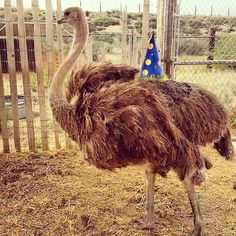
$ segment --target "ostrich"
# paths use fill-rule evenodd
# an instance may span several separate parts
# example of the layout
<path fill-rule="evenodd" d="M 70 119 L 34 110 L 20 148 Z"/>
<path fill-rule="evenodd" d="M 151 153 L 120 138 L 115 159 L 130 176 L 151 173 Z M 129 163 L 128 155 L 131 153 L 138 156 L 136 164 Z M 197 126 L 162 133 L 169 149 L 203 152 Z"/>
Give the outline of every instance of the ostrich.
<path fill-rule="evenodd" d="M 154 227 L 154 187 L 156 173 L 165 177 L 170 169 L 174 170 L 186 188 L 194 215 L 194 227 L 191 236 L 204 235 L 204 222 L 194 188 L 194 184 L 199 184 L 205 180 L 205 169 L 210 167 L 208 159 L 199 152 L 198 146 L 220 139 L 223 134 L 227 133 L 226 120 L 226 113 L 215 97 L 200 88 L 184 84 L 169 82 L 161 84 L 142 81 L 136 81 L 132 79 L 137 70 L 129 67 L 106 65 L 88 65 L 79 71 L 74 71 L 69 80 L 66 97 L 63 93 L 64 83 L 67 74 L 85 47 L 88 37 L 88 26 L 84 12 L 79 8 L 73 7 L 65 10 L 62 18 L 57 23 L 69 23 L 74 29 L 74 38 L 72 47 L 67 57 L 57 71 L 50 85 L 50 102 L 53 114 L 60 125 L 79 146 L 83 152 L 86 160 L 99 168 L 112 170 L 130 165 L 141 165 L 145 168 L 148 183 L 147 190 L 147 217 L 143 222 L 139 222 L 136 227 L 149 229 Z M 228 142 L 224 143 L 223 148 L 227 147 L 227 159 L 233 155 L 230 146 L 230 136 Z M 193 96 L 198 96 L 200 100 L 195 99 L 190 101 Z M 217 112 L 205 110 L 215 108 Z M 176 93 L 184 94 L 183 98 Z M 208 123 L 209 119 L 213 119 L 212 123 Z M 174 91 L 174 95 L 169 94 Z"/>

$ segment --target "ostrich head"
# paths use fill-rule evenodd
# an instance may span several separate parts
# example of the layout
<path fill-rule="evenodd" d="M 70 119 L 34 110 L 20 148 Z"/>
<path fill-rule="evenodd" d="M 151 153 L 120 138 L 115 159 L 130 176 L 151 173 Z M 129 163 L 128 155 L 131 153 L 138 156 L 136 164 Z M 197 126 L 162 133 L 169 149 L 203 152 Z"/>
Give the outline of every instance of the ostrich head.
<path fill-rule="evenodd" d="M 77 25 L 80 21 L 84 13 L 83 12 L 81 8 L 77 7 L 71 7 L 66 9 L 65 8 L 63 16 L 56 22 L 59 24 L 67 23 L 70 24 L 72 26 L 73 26 Z"/>

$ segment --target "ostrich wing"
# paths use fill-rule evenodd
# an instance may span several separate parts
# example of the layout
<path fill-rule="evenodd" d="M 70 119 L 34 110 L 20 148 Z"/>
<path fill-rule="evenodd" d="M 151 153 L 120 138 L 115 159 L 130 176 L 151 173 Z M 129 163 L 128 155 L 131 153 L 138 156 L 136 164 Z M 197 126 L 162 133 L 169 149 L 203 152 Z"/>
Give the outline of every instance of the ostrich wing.
<path fill-rule="evenodd" d="M 133 82 L 113 83 L 109 87 L 103 87 L 92 93 L 85 93 L 82 98 L 82 102 L 78 103 L 75 113 L 77 118 L 79 133 L 77 140 L 85 154 L 85 158 L 91 163 L 95 164 L 97 167 L 112 170 L 116 168 L 124 167 L 131 164 L 135 165 L 147 162 L 151 162 L 158 172 L 159 169 L 168 171 L 171 168 L 175 169 L 182 180 L 192 165 L 196 165 L 200 167 L 203 166 L 198 149 L 188 141 L 179 129 L 174 124 L 169 110 L 166 104 L 166 100 L 158 90 L 153 91 L 145 88 L 142 82 Z"/>
<path fill-rule="evenodd" d="M 213 94 L 195 85 L 186 83 L 177 82 L 169 80 L 164 82 L 156 81 L 158 82 L 148 82 L 146 81 L 144 86 L 149 90 L 161 93 L 165 100 L 174 121 L 175 126 L 180 129 L 187 139 L 194 144 L 199 145 L 204 145 L 219 139 L 227 124 L 227 115 L 224 108 Z M 76 102 L 81 102 L 80 95 L 86 93 L 93 93 L 103 87 L 110 87 L 113 83 L 133 80 L 138 70 L 128 66 L 121 66 L 113 65 L 110 63 L 105 64 L 95 65 L 86 65 L 81 71 L 73 73 L 67 87 L 67 100 L 70 102 L 74 98 Z"/>
<path fill-rule="evenodd" d="M 69 103 L 74 96 L 78 96 L 78 93 L 88 92 L 90 93 L 102 87 L 104 84 L 111 83 L 118 81 L 128 81 L 133 80 L 138 71 L 137 69 L 130 67 L 126 65 L 113 65 L 110 63 L 105 63 L 101 64 L 89 64 L 85 65 L 82 69 L 77 71 L 73 71 L 68 82 L 67 87 L 66 96 Z"/>
<path fill-rule="evenodd" d="M 159 90 L 164 95 L 166 99 L 176 126 L 181 130 L 188 140 L 198 145 L 204 145 L 219 139 L 222 134 L 227 126 L 227 114 L 224 108 L 215 95 L 210 92 L 203 89 L 195 85 L 186 83 L 182 83 L 173 81 L 169 81 L 162 83 L 152 83 L 151 85 L 153 90 Z"/>

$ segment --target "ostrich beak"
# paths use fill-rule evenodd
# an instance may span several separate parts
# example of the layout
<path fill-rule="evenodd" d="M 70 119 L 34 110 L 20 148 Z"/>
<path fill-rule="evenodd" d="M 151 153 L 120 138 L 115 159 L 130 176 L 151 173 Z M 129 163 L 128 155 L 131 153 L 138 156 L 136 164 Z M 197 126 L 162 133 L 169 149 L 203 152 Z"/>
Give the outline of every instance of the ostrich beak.
<path fill-rule="evenodd" d="M 62 24 L 67 22 L 66 21 L 64 17 L 63 17 L 57 21 L 58 24 Z"/>

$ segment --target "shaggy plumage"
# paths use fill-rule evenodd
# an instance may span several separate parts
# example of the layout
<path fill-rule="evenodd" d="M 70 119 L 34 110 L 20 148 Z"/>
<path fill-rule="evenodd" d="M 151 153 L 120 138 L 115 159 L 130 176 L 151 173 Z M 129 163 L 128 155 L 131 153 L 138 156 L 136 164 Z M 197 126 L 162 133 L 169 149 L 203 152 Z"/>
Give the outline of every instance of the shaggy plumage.
<path fill-rule="evenodd" d="M 87 160 L 100 168 L 112 169 L 149 162 L 160 174 L 160 169 L 163 176 L 171 167 L 176 170 L 182 180 L 183 180 L 190 167 L 197 165 L 200 169 L 203 165 L 198 150 L 185 138 L 180 130 L 176 129 L 169 111 L 165 106 L 165 98 L 158 91 L 152 92 L 144 87 L 144 83 L 133 82 L 113 83 L 108 87 L 101 88 L 92 94 L 83 93 L 78 103 L 75 110 L 78 123 L 78 136 L 75 141 L 80 144 L 81 148 L 84 152 Z"/>
<path fill-rule="evenodd" d="M 172 167 L 178 174 L 182 181 L 191 167 L 195 166 L 199 168 L 203 168 L 203 160 L 199 152 L 197 147 L 187 140 L 180 130 L 175 127 L 170 111 L 166 105 L 167 102 L 164 96 L 157 90 L 150 90 L 150 88 L 146 88 L 146 82 L 122 82 L 106 81 L 106 83 L 93 84 L 93 92 L 90 86 L 85 89 L 83 81 L 77 88 L 77 95 L 78 99 L 75 105 L 63 115 L 60 111 L 53 108 L 53 113 L 60 124 L 70 135 L 73 140 L 77 142 L 84 153 L 86 159 L 99 168 L 103 168 L 111 170 L 129 165 L 143 164 L 148 162 L 152 163 L 153 169 L 164 177 Z M 68 116 L 73 115 L 75 120 L 68 125 Z M 72 91 L 72 87 L 69 87 L 69 91 Z M 75 80 L 73 76 L 71 82 Z"/>
<path fill-rule="evenodd" d="M 220 154 L 228 159 L 233 158 L 233 149 L 230 134 L 227 128 L 227 114 L 224 108 L 215 95 L 193 84 L 183 83 L 167 80 L 169 81 L 157 82 L 150 82 L 146 81 L 143 85 L 147 90 L 161 93 L 165 99 L 165 106 L 168 107 L 175 124 L 182 132 L 189 141 L 197 145 L 204 145 L 216 141 L 214 147 L 218 150 Z M 138 71 L 137 69 L 127 66 L 116 66 L 109 63 L 97 65 L 90 64 L 83 67 L 82 70 L 73 72 L 68 83 L 66 91 L 66 95 L 68 102 L 79 100 L 78 95 L 92 93 L 104 87 L 108 87 L 115 82 L 126 82 L 134 79 L 135 75 Z M 223 143 L 222 141 L 222 137 L 226 137 Z"/>

